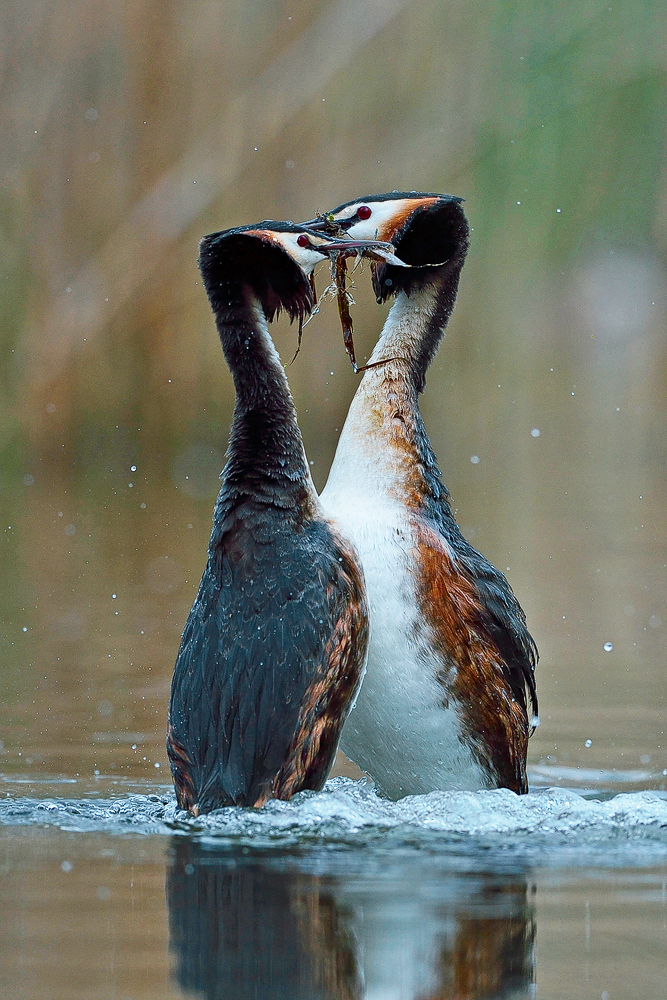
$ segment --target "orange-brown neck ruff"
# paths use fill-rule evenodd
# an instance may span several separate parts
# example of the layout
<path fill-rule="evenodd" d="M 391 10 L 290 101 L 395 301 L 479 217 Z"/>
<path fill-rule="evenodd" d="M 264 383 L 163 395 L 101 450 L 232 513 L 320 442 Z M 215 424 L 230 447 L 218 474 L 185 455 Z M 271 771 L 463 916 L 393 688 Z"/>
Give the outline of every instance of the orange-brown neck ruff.
<path fill-rule="evenodd" d="M 401 233 L 409 222 L 414 213 L 414 204 L 410 199 L 406 198 L 400 205 L 399 211 L 394 211 L 390 218 L 380 218 L 377 225 L 378 239 L 385 241 L 392 241 L 397 233 Z M 437 196 L 433 196 L 421 198 L 421 208 L 426 209 L 438 204 L 441 199 Z M 381 216 L 381 208 L 378 214 Z"/>

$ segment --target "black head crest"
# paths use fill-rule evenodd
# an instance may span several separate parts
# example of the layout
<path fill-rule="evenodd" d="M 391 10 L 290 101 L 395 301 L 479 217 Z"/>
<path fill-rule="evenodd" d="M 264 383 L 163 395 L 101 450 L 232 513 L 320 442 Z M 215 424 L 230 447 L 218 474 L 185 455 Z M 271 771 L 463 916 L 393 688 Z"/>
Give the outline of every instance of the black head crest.
<path fill-rule="evenodd" d="M 200 243 L 199 266 L 205 287 L 215 313 L 222 313 L 242 304 L 242 288 L 249 286 L 259 301 L 268 321 L 272 321 L 283 308 L 292 320 L 301 320 L 312 311 L 314 303 L 311 285 L 308 277 L 277 238 L 272 240 L 272 234 L 300 231 L 293 224 L 270 221 L 264 221 L 256 224 L 211 234 L 203 238 Z"/>

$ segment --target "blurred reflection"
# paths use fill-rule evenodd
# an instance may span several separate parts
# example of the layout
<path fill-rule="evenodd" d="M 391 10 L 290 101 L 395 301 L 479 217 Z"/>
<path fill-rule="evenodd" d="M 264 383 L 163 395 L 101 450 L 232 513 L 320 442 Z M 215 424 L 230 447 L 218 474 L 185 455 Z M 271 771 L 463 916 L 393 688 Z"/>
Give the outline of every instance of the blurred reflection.
<path fill-rule="evenodd" d="M 316 876 L 272 870 L 257 860 L 216 855 L 189 841 L 176 843 L 166 887 L 171 944 L 177 958 L 176 979 L 184 990 L 196 991 L 213 1000 L 242 1000 L 259 997 L 275 1000 L 324 1000 L 330 998 L 359 998 L 363 996 L 350 917 L 334 899 L 332 889 Z"/>
<path fill-rule="evenodd" d="M 517 881 L 502 885 L 490 884 L 483 889 L 480 899 L 475 899 L 470 907 L 479 912 L 466 914 L 466 905 L 457 911 L 455 936 L 452 946 L 445 942 L 437 962 L 437 971 L 441 981 L 436 991 L 428 995 L 433 1000 L 482 1000 L 526 996 L 532 996 L 531 985 L 534 980 L 534 962 L 533 945 L 535 930 L 532 911 L 527 902 L 527 887 L 525 882 Z"/>
<path fill-rule="evenodd" d="M 352 856 L 333 864 L 318 855 L 306 859 L 276 855 L 218 853 L 189 840 L 175 841 L 166 886 L 171 946 L 176 958 L 175 978 L 182 989 L 215 1000 L 243 1000 L 251 997 L 266 1000 L 370 1000 L 483 1000 L 532 996 L 534 921 L 527 883 L 523 876 L 444 871 L 432 862 L 389 862 L 374 872 L 369 857 Z"/>

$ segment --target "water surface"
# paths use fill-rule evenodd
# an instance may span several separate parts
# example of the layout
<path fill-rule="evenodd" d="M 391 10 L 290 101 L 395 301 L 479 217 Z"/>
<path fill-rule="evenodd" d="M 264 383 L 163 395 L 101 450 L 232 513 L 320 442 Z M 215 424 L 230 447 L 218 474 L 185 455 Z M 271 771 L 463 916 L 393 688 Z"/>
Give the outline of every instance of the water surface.
<path fill-rule="evenodd" d="M 667 796 L 655 792 L 585 795 L 566 789 L 539 789 L 522 798 L 510 792 L 433 793 L 392 803 L 378 797 L 369 783 L 337 778 L 320 793 L 300 793 L 291 803 L 272 802 L 260 810 L 228 808 L 195 820 L 178 810 L 171 790 L 162 785 L 143 795 L 116 787 L 116 797 L 63 797 L 61 785 L 43 786 L 48 796 L 27 797 L 12 782 L 0 804 L 0 853 L 3 869 L 3 926 L 0 943 L 7 997 L 50 997 L 85 996 L 272 998 L 369 998 L 407 1000 L 442 997 L 626 997 L 662 997 L 667 929 Z"/>

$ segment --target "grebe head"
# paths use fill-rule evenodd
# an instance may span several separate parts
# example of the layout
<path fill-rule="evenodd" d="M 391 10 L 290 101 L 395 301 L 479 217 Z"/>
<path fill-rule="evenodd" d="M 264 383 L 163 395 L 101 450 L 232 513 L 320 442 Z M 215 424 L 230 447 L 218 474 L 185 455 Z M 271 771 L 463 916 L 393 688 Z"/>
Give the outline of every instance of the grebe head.
<path fill-rule="evenodd" d="M 315 232 L 355 240 L 379 240 L 393 244 L 397 256 L 410 268 L 400 268 L 387 261 L 376 262 L 373 266 L 373 286 L 379 303 L 403 290 L 408 294 L 435 279 L 460 269 L 468 248 L 468 225 L 461 205 L 462 199 L 452 195 L 430 193 L 393 191 L 385 194 L 357 198 L 304 225 Z"/>
<path fill-rule="evenodd" d="M 200 243 L 199 265 L 205 288 L 215 312 L 223 311 L 236 305 L 232 299 L 228 301 L 230 286 L 241 284 L 250 288 L 259 301 L 268 321 L 272 321 L 284 308 L 291 320 L 302 319 L 312 311 L 314 305 L 313 290 L 309 279 L 316 265 L 328 256 L 325 248 L 332 243 L 325 235 L 304 234 L 302 229 L 291 223 L 266 220 L 257 224 L 214 233 L 204 237 Z"/>

